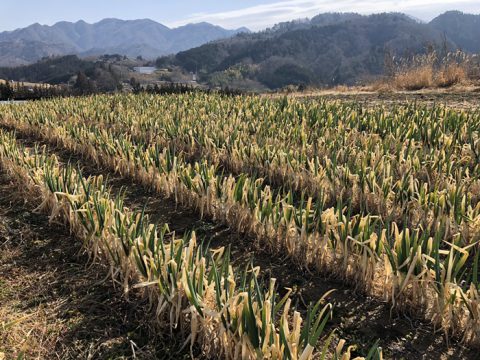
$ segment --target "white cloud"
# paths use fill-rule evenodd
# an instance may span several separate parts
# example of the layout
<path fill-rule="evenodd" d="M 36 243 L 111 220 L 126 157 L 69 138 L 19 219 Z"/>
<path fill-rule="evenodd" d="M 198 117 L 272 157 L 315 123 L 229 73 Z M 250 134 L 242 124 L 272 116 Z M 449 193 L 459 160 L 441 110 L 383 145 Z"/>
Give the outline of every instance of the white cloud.
<path fill-rule="evenodd" d="M 263 29 L 279 22 L 302 18 L 311 17 L 322 12 L 356 12 L 364 14 L 383 12 L 404 12 L 425 20 L 429 20 L 440 13 L 444 11 L 453 9 L 476 13 L 480 12 L 480 2 L 476 0 L 465 0 L 461 1 L 451 0 L 283 0 L 275 3 L 259 5 L 236 10 L 214 13 L 199 13 L 193 14 L 184 19 L 167 24 L 174 26 L 205 21 L 229 28 L 234 28 L 245 26 L 253 30 Z"/>

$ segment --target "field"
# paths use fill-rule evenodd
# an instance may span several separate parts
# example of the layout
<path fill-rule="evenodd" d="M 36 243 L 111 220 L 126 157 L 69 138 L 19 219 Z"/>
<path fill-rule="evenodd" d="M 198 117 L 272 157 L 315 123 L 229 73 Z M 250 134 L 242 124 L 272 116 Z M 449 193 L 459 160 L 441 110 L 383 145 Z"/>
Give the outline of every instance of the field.
<path fill-rule="evenodd" d="M 108 95 L 0 105 L 0 358 L 173 358 L 370 359 L 476 359 L 480 338 L 480 300 L 478 271 L 480 230 L 480 113 L 474 106 L 450 106 L 412 101 L 366 102 L 343 98 L 234 96 L 198 93 L 179 95 Z"/>

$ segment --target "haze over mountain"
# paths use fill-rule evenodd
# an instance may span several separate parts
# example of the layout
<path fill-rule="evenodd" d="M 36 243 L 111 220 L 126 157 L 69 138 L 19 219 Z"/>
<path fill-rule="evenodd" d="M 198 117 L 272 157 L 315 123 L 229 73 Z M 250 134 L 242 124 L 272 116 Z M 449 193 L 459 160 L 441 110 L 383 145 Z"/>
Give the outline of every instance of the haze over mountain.
<path fill-rule="evenodd" d="M 249 32 L 246 28 L 234 30 L 229 30 L 205 22 L 187 25 L 172 29 L 149 19 L 132 20 L 105 19 L 97 23 L 91 24 L 81 21 L 75 23 L 67 22 L 59 22 L 52 26 L 34 24 L 25 28 L 0 33 L 0 66 L 12 66 L 32 63 L 45 56 L 75 54 L 80 55 L 120 54 L 132 57 L 141 56 L 148 59 L 152 59 L 160 56 L 174 53 L 204 44 L 211 41 L 229 37 L 241 32 Z"/>
<path fill-rule="evenodd" d="M 321 14 L 311 19 L 281 23 L 263 32 L 239 35 L 232 38 L 214 42 L 179 53 L 174 57 L 159 59 L 157 63 L 163 66 L 170 63 L 181 67 L 188 71 L 200 70 L 201 79 L 213 85 L 225 86 L 233 83 L 242 86 L 242 82 L 255 82 L 270 88 L 276 88 L 291 84 L 308 84 L 321 85 L 352 84 L 362 79 L 382 74 L 384 70 L 385 51 L 387 50 L 398 56 L 422 53 L 430 46 L 441 48 L 446 39 L 449 50 L 461 49 L 471 52 L 480 52 L 480 15 L 470 15 L 455 11 L 438 16 L 429 23 L 425 23 L 404 14 L 396 13 L 386 13 L 366 16 L 352 13 L 335 13 Z"/>

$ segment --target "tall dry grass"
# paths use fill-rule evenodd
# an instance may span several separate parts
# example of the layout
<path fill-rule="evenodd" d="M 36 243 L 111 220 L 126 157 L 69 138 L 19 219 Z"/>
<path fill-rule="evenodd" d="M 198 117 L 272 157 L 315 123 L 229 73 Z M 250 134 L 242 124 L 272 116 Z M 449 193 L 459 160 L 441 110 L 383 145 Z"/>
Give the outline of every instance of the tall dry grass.
<path fill-rule="evenodd" d="M 440 58 L 434 50 L 428 54 L 415 56 L 408 59 L 403 58 L 397 59 L 390 59 L 389 64 L 390 68 L 388 69 L 389 75 L 377 86 L 383 88 L 386 86 L 399 90 L 413 91 L 431 88 L 448 88 L 457 85 L 465 84 L 474 82 L 480 80 L 480 63 L 479 58 L 475 55 L 470 55 L 459 51 L 454 53 L 450 53 Z"/>
<path fill-rule="evenodd" d="M 450 87 L 457 84 L 462 84 L 468 80 L 467 76 L 467 72 L 464 65 L 458 64 L 449 64 L 441 71 L 437 75 L 435 82 L 438 87 Z"/>
<path fill-rule="evenodd" d="M 421 66 L 423 67 L 413 68 L 395 75 L 393 82 L 394 86 L 399 89 L 413 91 L 431 87 L 434 82 L 434 72 L 432 66 Z"/>

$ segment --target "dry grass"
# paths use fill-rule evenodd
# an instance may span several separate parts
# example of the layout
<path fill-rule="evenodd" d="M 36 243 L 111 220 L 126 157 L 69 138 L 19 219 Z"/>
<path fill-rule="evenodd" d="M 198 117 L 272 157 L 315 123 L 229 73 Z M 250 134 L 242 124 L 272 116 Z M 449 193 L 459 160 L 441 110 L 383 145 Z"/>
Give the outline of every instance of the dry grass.
<path fill-rule="evenodd" d="M 145 314 L 147 310 L 140 293 L 130 293 L 131 302 L 122 297 L 120 290 L 113 287 L 111 281 L 104 281 L 109 269 L 97 263 L 87 267 L 86 256 L 79 256 L 80 244 L 61 226 L 48 223 L 48 217 L 32 212 L 32 207 L 13 196 L 15 185 L 7 183 L 4 175 L 0 173 L 0 360 L 21 359 L 122 359 L 133 358 L 142 359 L 159 358 L 165 354 L 165 358 L 186 358 L 188 354 L 179 352 L 181 345 L 177 341 L 164 339 L 149 330 L 154 330 Z"/>
<path fill-rule="evenodd" d="M 0 325 L 0 341 L 2 348 L 0 355 L 0 359 L 2 353 L 9 358 L 16 358 L 42 359 L 48 357 L 49 349 L 55 348 L 57 340 L 65 329 L 65 325 L 60 320 L 55 317 L 55 308 L 44 306 L 40 306 L 30 311 L 22 309 L 22 304 L 20 299 L 3 302 L 0 311 L 0 317 L 3 321 Z"/>
<path fill-rule="evenodd" d="M 459 51 L 441 56 L 438 55 L 436 51 L 432 51 L 426 54 L 415 56 L 411 58 L 401 58 L 397 60 L 386 61 L 386 70 L 389 75 L 382 81 L 397 90 L 416 91 L 424 89 L 449 88 L 458 85 L 464 85 L 473 84 L 476 80 L 475 75 L 478 71 L 480 64 L 476 57 Z"/>
<path fill-rule="evenodd" d="M 0 269 L 2 273 L 0 280 L 0 354 L 9 359 L 26 357 L 30 359 L 37 359 L 46 358 L 48 350 L 55 347 L 56 340 L 65 329 L 64 324 L 55 317 L 55 309 L 59 304 L 50 303 L 46 304 L 42 303 L 38 284 L 43 281 L 49 282 L 54 281 L 54 269 L 48 272 L 28 271 L 24 266 L 18 266 L 16 261 L 11 259 L 22 259 L 22 247 L 26 244 L 24 240 L 32 235 L 26 232 L 20 232 L 7 225 L 9 221 L 2 216 L 1 220 L 3 225 L 0 231 Z"/>
<path fill-rule="evenodd" d="M 451 86 L 464 83 L 467 79 L 467 73 L 464 67 L 460 65 L 456 64 L 450 64 L 437 74 L 437 78 L 435 80 L 437 86 L 440 87 L 451 87 Z"/>
<path fill-rule="evenodd" d="M 427 65 L 421 67 L 410 69 L 406 71 L 396 75 L 393 80 L 393 84 L 397 89 L 413 91 L 419 90 L 432 87 L 434 83 L 434 73 L 432 67 Z"/>
<path fill-rule="evenodd" d="M 375 91 L 383 93 L 392 92 L 396 90 L 415 91 L 427 89 L 450 88 L 459 85 L 468 85 L 470 81 L 467 75 L 467 71 L 462 65 L 456 64 L 451 64 L 436 70 L 432 65 L 428 64 L 407 69 L 398 73 L 391 78 L 382 79 L 371 84 L 371 88 Z"/>
<path fill-rule="evenodd" d="M 386 53 L 384 67 L 385 73 L 385 77 L 373 83 L 372 86 L 376 90 L 383 90 L 388 89 L 392 91 L 400 90 L 409 91 L 416 91 L 426 89 L 447 89 L 453 87 L 470 87 L 478 84 L 480 80 L 480 55 L 468 54 L 462 51 L 447 52 L 446 44 L 444 49 L 441 54 L 434 48 L 429 48 L 427 52 L 408 57 L 397 57 L 389 52 Z"/>

